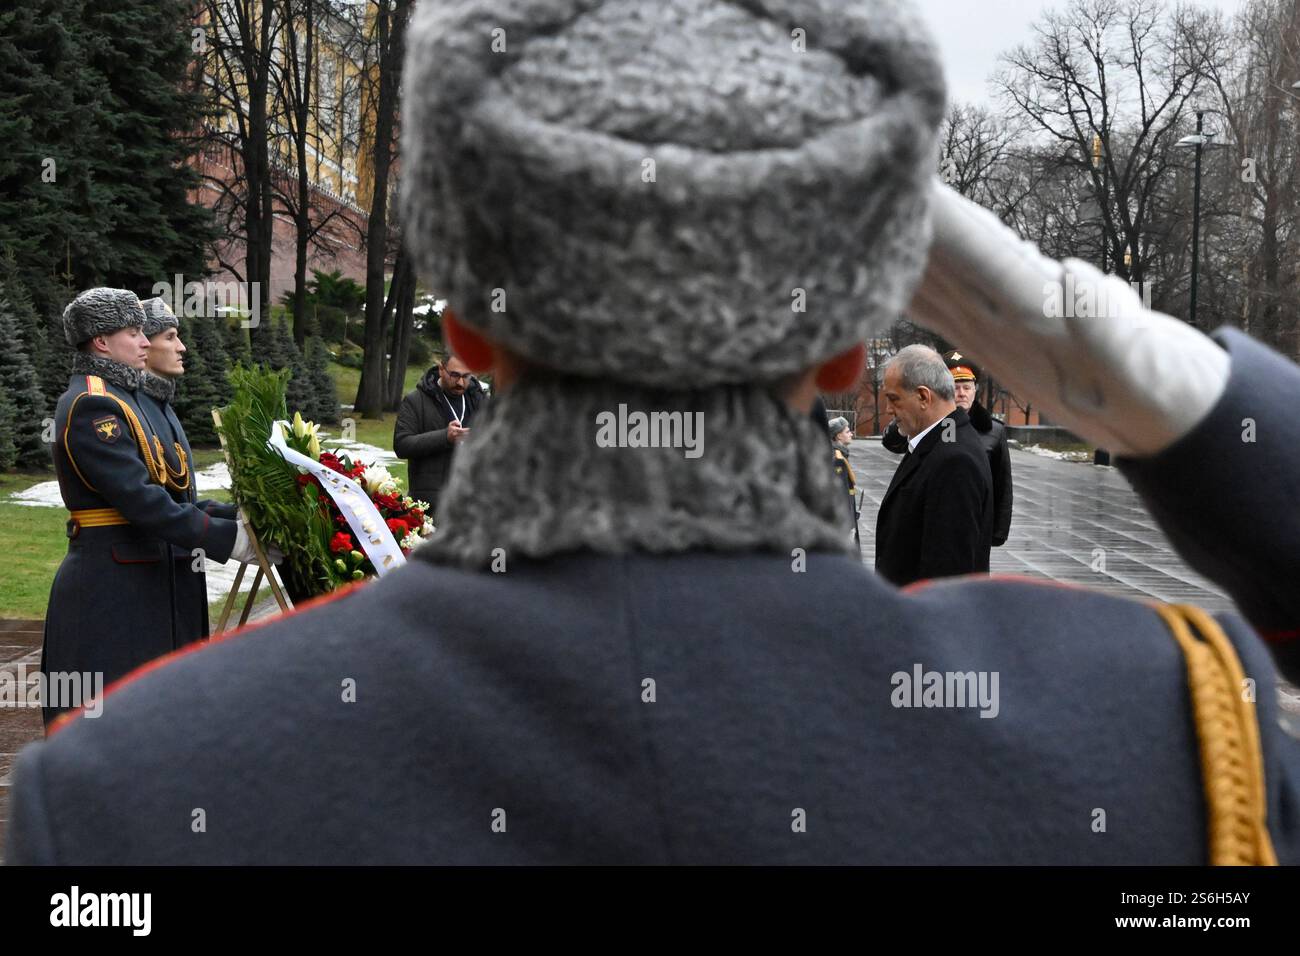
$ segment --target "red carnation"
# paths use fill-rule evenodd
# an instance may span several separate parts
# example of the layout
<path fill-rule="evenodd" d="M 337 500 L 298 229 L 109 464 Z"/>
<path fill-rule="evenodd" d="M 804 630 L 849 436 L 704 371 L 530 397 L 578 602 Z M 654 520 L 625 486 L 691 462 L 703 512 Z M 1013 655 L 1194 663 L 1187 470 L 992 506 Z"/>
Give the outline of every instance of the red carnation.
<path fill-rule="evenodd" d="M 374 495 L 372 501 L 381 511 L 396 512 L 400 512 L 402 509 L 400 501 L 395 494 L 381 495 Z"/>
<path fill-rule="evenodd" d="M 340 473 L 345 473 L 339 458 L 331 452 L 322 452 L 320 456 L 320 463 L 333 470 Z"/>
<path fill-rule="evenodd" d="M 337 532 L 331 540 L 330 547 L 331 552 L 337 554 L 346 554 L 354 550 L 353 538 L 346 532 Z"/>
<path fill-rule="evenodd" d="M 396 538 L 400 539 L 406 536 L 408 532 L 408 527 L 404 521 L 394 518 L 389 518 L 386 522 L 389 529 Z"/>

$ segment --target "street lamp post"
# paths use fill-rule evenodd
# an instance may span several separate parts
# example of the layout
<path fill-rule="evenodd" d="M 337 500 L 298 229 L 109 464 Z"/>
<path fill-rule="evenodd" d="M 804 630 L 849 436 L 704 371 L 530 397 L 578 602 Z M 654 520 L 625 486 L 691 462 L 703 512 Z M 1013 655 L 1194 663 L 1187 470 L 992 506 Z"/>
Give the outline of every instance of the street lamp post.
<path fill-rule="evenodd" d="M 1196 326 L 1198 274 L 1199 239 L 1199 220 L 1202 152 L 1205 138 L 1202 134 L 1203 126 L 1203 111 L 1197 111 L 1197 123 L 1195 149 L 1193 228 L 1191 259 L 1191 272 L 1189 321 L 1192 326 Z"/>
<path fill-rule="evenodd" d="M 1189 323 L 1196 326 L 1199 255 L 1199 228 L 1202 161 L 1202 153 L 1214 135 L 1203 131 L 1203 117 L 1206 110 L 1198 109 L 1196 112 L 1197 122 L 1195 134 L 1182 137 L 1175 145 L 1181 148 L 1195 148 L 1194 179 L 1193 223 L 1189 308 Z"/>

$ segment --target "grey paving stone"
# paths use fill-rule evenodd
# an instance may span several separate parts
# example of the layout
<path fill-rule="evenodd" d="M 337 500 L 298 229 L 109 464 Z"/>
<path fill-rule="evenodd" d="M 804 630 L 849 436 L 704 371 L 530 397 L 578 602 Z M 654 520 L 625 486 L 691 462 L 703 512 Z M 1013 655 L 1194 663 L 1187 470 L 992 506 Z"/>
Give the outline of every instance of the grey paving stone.
<path fill-rule="evenodd" d="M 1114 468 L 1061 461 L 1013 450 L 1012 467 L 1015 496 L 1011 533 L 1005 545 L 992 551 L 990 571 L 1093 587 L 1110 594 L 1195 604 L 1212 611 L 1232 610 L 1233 602 L 1221 589 L 1195 572 L 1180 559 L 1123 476 Z M 860 490 L 866 493 L 859 525 L 863 559 L 869 567 L 873 564 L 875 519 L 881 501 L 900 459 L 873 440 L 855 440 L 850 455 Z"/>

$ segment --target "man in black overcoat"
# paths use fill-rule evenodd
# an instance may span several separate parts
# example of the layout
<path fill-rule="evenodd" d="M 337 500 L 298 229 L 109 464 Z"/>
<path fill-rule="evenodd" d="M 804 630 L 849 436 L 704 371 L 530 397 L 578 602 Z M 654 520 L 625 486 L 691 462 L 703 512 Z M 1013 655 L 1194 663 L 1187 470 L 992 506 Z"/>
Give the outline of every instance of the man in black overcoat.
<path fill-rule="evenodd" d="M 942 358 L 927 346 L 912 345 L 899 352 L 885 369 L 883 392 L 889 411 L 894 415 L 909 445 L 880 504 L 876 529 L 876 571 L 899 586 L 926 579 L 988 571 L 993 519 L 992 483 L 987 457 L 965 411 L 955 405 L 953 378 Z"/>

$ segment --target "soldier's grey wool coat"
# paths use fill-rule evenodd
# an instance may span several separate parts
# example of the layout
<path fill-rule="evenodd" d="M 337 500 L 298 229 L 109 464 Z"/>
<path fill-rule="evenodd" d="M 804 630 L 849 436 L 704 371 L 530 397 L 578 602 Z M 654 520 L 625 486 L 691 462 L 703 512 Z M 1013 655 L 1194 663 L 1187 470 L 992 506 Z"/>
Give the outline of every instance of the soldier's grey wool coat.
<path fill-rule="evenodd" d="M 810 553 L 802 573 L 787 553 L 596 554 L 588 551 L 510 563 L 505 574 L 438 566 L 424 559 L 325 604 L 186 653 L 108 695 L 99 719 L 75 719 L 16 762 L 7 859 L 16 863 L 700 863 L 1199 864 L 1208 860 L 1203 785 L 1183 654 L 1154 610 L 1144 603 L 1026 580 L 955 579 L 900 591 L 845 554 Z M 1290 680 L 1300 680 L 1300 416 L 1300 369 L 1245 335 L 1220 332 L 1233 360 L 1230 384 L 1209 418 L 1160 456 L 1120 464 L 1187 562 L 1231 592 L 1242 613 L 1219 616 L 1257 688 L 1270 832 L 1280 863 L 1300 863 L 1300 744 L 1280 724 L 1267 639 Z M 997 708 L 897 706 L 896 682 L 916 669 L 997 676 Z M 193 807 L 207 809 L 207 833 L 190 832 Z M 1240 442 L 1244 417 L 1256 421 L 1255 442 Z M 342 679 L 355 679 L 356 701 L 344 702 Z M 1106 832 L 1094 831 L 1095 808 L 1106 809 Z"/>
<path fill-rule="evenodd" d="M 74 374 L 56 406 L 54 464 L 64 505 L 71 511 L 112 509 L 129 523 L 96 527 L 68 521 L 68 551 L 54 578 L 46 617 L 41 669 L 44 673 L 102 672 L 105 685 L 195 639 L 195 616 L 178 612 L 175 570 L 180 552 L 188 569 L 195 548 L 218 561 L 228 560 L 236 538 L 236 524 L 221 505 L 205 510 L 155 479 L 146 463 L 135 427 L 153 452 L 156 430 L 136 387 L 139 377 L 123 366 L 100 362 L 104 376 Z M 63 708 L 46 705 L 42 711 L 47 723 Z M 186 584 L 186 604 L 194 601 L 192 580 Z M 180 464 L 173 451 L 169 469 Z"/>
<path fill-rule="evenodd" d="M 213 517 L 235 520 L 238 512 L 237 505 L 198 498 L 196 470 L 193 463 L 193 454 L 184 429 L 171 403 L 175 383 L 146 373 L 138 394 L 139 404 L 154 434 L 158 436 L 169 470 L 186 470 L 188 477 L 179 483 L 183 488 L 167 488 L 175 501 L 194 505 Z M 175 639 L 178 647 L 209 636 L 209 622 L 207 586 L 203 558 L 174 543 L 171 547 L 173 561 L 172 594 Z"/>

